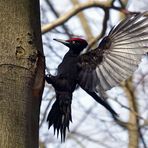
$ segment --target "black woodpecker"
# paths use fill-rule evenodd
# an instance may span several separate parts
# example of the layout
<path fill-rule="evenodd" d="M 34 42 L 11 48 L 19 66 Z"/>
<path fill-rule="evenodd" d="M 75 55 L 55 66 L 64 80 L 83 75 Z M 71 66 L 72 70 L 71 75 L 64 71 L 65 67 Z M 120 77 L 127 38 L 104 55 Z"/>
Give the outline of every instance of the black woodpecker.
<path fill-rule="evenodd" d="M 105 92 L 115 86 L 120 85 L 120 82 L 127 79 L 130 75 L 131 76 L 136 69 L 143 55 L 148 52 L 148 18 L 147 16 L 148 12 L 132 15 L 123 20 L 109 32 L 108 36 L 104 37 L 97 48 L 89 51 L 83 54 L 80 54 L 83 50 L 89 44 L 83 39 L 78 38 L 74 38 L 67 40 L 53 39 L 63 44 L 69 48 L 69 50 L 64 57 L 57 70 L 57 75 L 55 76 L 49 74 L 45 76 L 46 81 L 54 87 L 56 94 L 56 99 L 50 111 L 47 119 L 49 127 L 53 126 L 55 132 L 57 132 L 57 136 L 60 132 L 62 142 L 65 141 L 66 129 L 69 129 L 69 124 L 72 120 L 71 111 L 72 95 L 77 85 L 78 85 L 90 95 L 95 100 L 102 105 L 111 113 L 114 118 L 118 118 L 117 114 L 108 103 L 106 99 Z"/>

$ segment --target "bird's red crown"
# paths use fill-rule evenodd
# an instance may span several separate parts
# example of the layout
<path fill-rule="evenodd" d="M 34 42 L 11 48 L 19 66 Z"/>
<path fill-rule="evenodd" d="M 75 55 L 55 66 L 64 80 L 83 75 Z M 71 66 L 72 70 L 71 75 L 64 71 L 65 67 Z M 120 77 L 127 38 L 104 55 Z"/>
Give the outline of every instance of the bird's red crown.
<path fill-rule="evenodd" d="M 68 40 L 65 41 L 69 42 L 76 41 L 85 42 L 87 41 L 81 38 L 72 38 Z"/>

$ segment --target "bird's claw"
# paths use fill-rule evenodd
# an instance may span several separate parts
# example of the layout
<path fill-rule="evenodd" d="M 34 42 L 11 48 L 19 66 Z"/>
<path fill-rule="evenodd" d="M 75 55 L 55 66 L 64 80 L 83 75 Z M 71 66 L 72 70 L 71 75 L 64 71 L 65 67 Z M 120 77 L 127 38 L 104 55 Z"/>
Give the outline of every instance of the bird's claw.
<path fill-rule="evenodd" d="M 52 76 L 53 77 L 51 74 L 47 74 L 46 76 L 45 74 L 45 79 L 47 82 L 47 83 L 51 84 L 52 80 Z"/>

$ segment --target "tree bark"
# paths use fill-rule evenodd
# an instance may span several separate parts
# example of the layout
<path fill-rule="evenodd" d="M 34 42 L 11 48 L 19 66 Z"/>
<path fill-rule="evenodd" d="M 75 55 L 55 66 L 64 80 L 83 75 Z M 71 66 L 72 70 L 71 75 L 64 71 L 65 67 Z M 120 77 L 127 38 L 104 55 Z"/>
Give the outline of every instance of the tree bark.
<path fill-rule="evenodd" d="M 40 103 L 44 84 L 44 59 L 42 51 L 42 47 L 40 25 L 39 1 L 35 0 L 12 0 L 8 1 L 4 0 L 0 0 L 0 37 L 1 35 L 0 44 L 0 148 L 38 148 L 38 135 Z"/>

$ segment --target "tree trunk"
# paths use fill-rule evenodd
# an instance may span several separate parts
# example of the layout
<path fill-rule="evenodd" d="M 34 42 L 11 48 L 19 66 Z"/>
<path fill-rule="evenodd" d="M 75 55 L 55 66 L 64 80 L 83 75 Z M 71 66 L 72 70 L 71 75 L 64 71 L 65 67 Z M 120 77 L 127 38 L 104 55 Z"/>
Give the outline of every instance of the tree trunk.
<path fill-rule="evenodd" d="M 39 112 L 40 104 L 44 83 L 44 59 L 42 51 L 42 46 L 40 28 L 40 23 L 39 4 L 38 0 L 0 0 L 0 39 L 0 148 L 38 148 L 38 138 L 39 116 Z"/>

